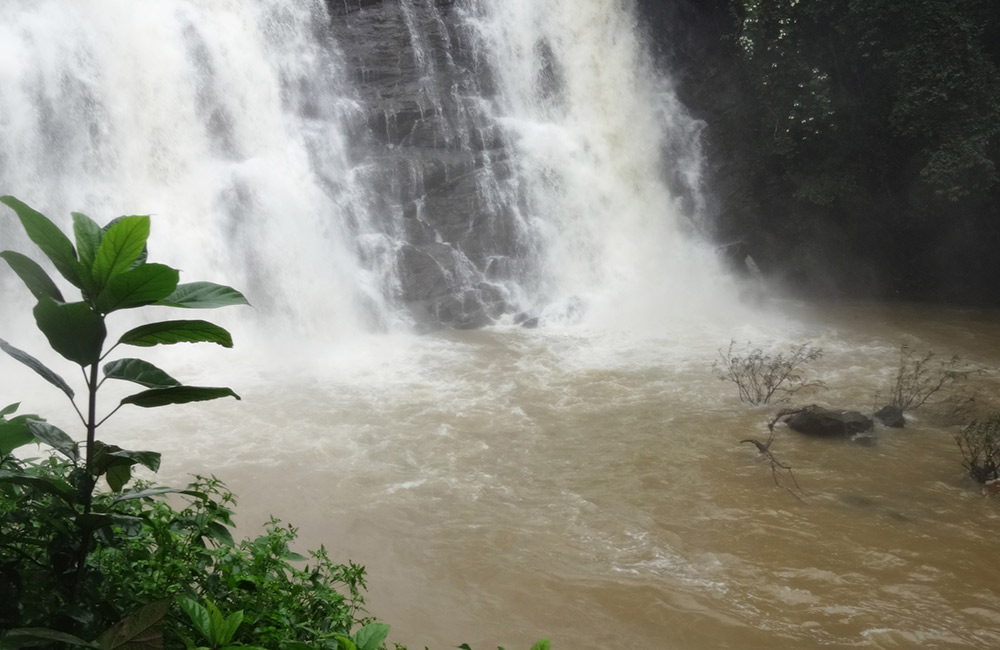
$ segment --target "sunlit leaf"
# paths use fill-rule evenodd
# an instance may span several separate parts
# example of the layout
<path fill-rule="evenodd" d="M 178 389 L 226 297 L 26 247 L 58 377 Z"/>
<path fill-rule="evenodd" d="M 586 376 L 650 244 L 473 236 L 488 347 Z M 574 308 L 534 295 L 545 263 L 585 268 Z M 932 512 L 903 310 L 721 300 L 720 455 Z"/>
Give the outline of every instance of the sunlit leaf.
<path fill-rule="evenodd" d="M 92 274 L 96 254 L 104 234 L 100 226 L 84 213 L 72 212 L 73 226 L 78 256 L 81 263 L 88 272 Z"/>
<path fill-rule="evenodd" d="M 177 270 L 163 264 L 144 264 L 137 267 L 120 273 L 110 278 L 97 298 L 97 307 L 100 312 L 106 314 L 116 310 L 135 307 L 155 303 L 173 292 L 177 285 L 179 274 Z"/>
<path fill-rule="evenodd" d="M 128 216 L 120 219 L 110 226 L 104 234 L 96 253 L 93 265 L 93 276 L 99 288 L 103 288 L 112 277 L 128 271 L 144 251 L 150 230 L 149 216 Z"/>
<path fill-rule="evenodd" d="M 157 304 L 165 306 L 203 309 L 237 305 L 249 305 L 248 301 L 242 293 L 230 287 L 209 282 L 195 282 L 191 283 L 180 284 L 172 294 L 161 300 Z"/>

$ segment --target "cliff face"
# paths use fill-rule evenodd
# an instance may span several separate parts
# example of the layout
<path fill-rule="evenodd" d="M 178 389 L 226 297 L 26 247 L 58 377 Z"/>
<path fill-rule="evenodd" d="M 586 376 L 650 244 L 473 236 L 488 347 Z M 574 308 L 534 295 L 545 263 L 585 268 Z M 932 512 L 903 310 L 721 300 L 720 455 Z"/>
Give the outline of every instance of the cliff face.
<path fill-rule="evenodd" d="M 1000 306 L 995 287 L 1000 278 L 1000 234 L 995 207 L 1000 198 L 997 107 L 1000 103 L 1000 54 L 996 46 L 1000 14 L 994 2 L 917 3 L 910 7 L 889 3 L 760 4 L 733 0 L 638 0 L 645 27 L 661 65 L 670 71 L 680 99 L 693 114 L 704 121 L 706 199 L 714 236 L 737 269 L 750 254 L 764 271 L 802 295 L 895 298 Z M 757 43 L 752 57 L 737 46 L 740 36 Z"/>
<path fill-rule="evenodd" d="M 367 169 L 374 199 L 393 231 L 399 280 L 398 295 L 416 321 L 426 326 L 479 327 L 514 309 L 508 284 L 525 261 L 507 204 L 489 197 L 500 194 L 499 186 L 509 177 L 506 148 L 498 128 L 484 112 L 490 96 L 489 68 L 476 59 L 470 33 L 450 0 L 348 0 L 330 2 L 335 39 L 349 62 L 358 93 L 359 127 L 356 134 L 358 158 Z"/>
<path fill-rule="evenodd" d="M 540 311 L 548 304 L 565 304 L 567 312 L 576 310 L 586 283 L 579 278 L 592 271 L 597 283 L 619 271 L 600 256 L 627 256 L 622 247 L 608 253 L 614 220 L 647 219 L 688 232 L 706 227 L 698 170 L 700 124 L 688 119 L 665 78 L 646 68 L 645 45 L 659 43 L 664 56 L 673 52 L 662 26 L 677 24 L 668 10 L 682 5 L 649 3 L 633 13 L 619 7 L 554 5 L 499 10 L 488 3 L 420 0 L 348 0 L 330 3 L 334 46 L 341 49 L 356 89 L 357 118 L 352 136 L 357 166 L 366 177 L 358 185 L 371 188 L 398 270 L 398 298 L 417 322 L 427 326 L 480 327 L 505 314 Z M 638 237 L 672 239 L 670 246 L 683 246 L 678 233 L 645 230 Z M 552 277 L 560 274 L 578 285 L 566 293 Z M 580 269 L 553 269 L 578 262 Z M 566 43 L 567 38 L 587 39 L 587 43 Z M 540 26 L 531 20 L 559 22 Z M 623 168 L 642 167 L 625 175 Z"/>

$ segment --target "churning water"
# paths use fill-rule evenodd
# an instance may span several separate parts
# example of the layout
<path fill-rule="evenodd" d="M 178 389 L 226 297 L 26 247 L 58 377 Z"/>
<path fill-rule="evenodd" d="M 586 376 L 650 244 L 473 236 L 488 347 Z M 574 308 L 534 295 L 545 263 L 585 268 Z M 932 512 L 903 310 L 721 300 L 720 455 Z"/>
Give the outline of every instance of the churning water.
<path fill-rule="evenodd" d="M 245 398 L 160 412 L 122 411 L 102 433 L 119 445 L 164 451 L 163 481 L 177 483 L 188 472 L 216 472 L 242 496 L 243 525 L 250 531 L 272 511 L 301 526 L 304 540 L 370 566 L 372 614 L 394 624 L 394 640 L 416 646 L 521 646 L 548 634 L 559 648 L 991 647 L 1000 629 L 996 600 L 996 507 L 964 481 L 947 421 L 921 414 L 904 432 L 882 432 L 874 449 L 780 434 L 774 450 L 797 471 L 802 500 L 774 485 L 770 471 L 740 439 L 759 436 L 773 409 L 749 409 L 711 373 L 712 361 L 732 337 L 778 348 L 806 340 L 827 350 L 813 370 L 830 388 L 812 399 L 866 410 L 888 382 L 900 343 L 962 356 L 992 369 L 1000 365 L 1000 330 L 995 313 L 845 306 L 808 311 L 779 301 L 751 310 L 702 238 L 697 121 L 686 115 L 647 55 L 631 2 L 594 0 L 332 3 L 279 1 L 21 0 L 0 5 L 0 193 L 16 195 L 65 225 L 71 209 L 105 220 L 120 213 L 153 213 L 152 259 L 182 267 L 185 280 L 209 279 L 244 288 L 256 308 L 218 313 L 237 334 L 237 351 L 164 348 L 155 361 L 185 382 L 231 385 Z M 0 404 L 16 401 L 70 430 L 74 419 L 38 379 L 9 359 L 0 361 Z M 34 353 L 45 344 L 23 317 L 24 292 L 7 272 L 0 276 L 0 336 Z M 487 329 L 413 334 L 418 316 L 485 299 L 496 297 Z M 27 248 L 9 213 L 0 222 L 1 247 Z M 996 407 L 995 375 L 976 379 L 981 405 Z M 513 324 L 519 310 L 542 319 L 539 330 Z"/>

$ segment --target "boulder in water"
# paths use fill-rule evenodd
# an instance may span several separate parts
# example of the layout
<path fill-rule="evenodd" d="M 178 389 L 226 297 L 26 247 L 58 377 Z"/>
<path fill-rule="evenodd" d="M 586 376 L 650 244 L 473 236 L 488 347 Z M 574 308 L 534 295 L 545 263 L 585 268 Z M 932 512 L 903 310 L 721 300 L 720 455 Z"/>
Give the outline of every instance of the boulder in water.
<path fill-rule="evenodd" d="M 888 405 L 883 407 L 874 413 L 873 418 L 885 426 L 892 428 L 903 428 L 905 424 L 905 419 L 902 411 L 899 407 Z"/>
<path fill-rule="evenodd" d="M 805 434 L 824 437 L 849 436 L 870 431 L 873 426 L 872 420 L 857 411 L 837 410 L 826 409 L 817 405 L 809 405 L 792 413 L 784 420 L 787 425 L 794 430 Z"/>

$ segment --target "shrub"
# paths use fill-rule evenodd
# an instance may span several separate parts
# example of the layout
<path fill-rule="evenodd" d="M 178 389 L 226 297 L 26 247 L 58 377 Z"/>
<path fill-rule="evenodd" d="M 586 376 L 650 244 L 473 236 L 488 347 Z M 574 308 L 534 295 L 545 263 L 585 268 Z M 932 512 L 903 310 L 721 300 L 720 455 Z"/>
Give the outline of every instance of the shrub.
<path fill-rule="evenodd" d="M 928 403 L 937 394 L 955 386 L 969 377 L 975 370 L 964 367 L 961 360 L 957 355 L 947 360 L 937 360 L 934 352 L 928 352 L 922 356 L 917 355 L 908 345 L 901 345 L 898 370 L 889 387 L 890 404 L 904 411 L 912 411 Z M 955 409 L 962 408 L 961 399 Z"/>
<path fill-rule="evenodd" d="M 720 380 L 733 382 L 738 387 L 740 400 L 755 405 L 766 404 L 776 395 L 780 394 L 782 399 L 804 389 L 826 386 L 819 380 L 806 381 L 801 373 L 801 369 L 807 363 L 822 357 L 822 349 L 802 344 L 795 348 L 790 353 L 767 354 L 760 348 L 755 348 L 748 342 L 742 351 L 734 351 L 735 341 L 731 341 L 727 351 L 719 350 L 719 359 L 713 363 L 713 372 Z"/>
<path fill-rule="evenodd" d="M 963 459 L 962 465 L 973 479 L 981 483 L 1000 478 L 1000 413 L 994 413 L 982 420 L 975 420 L 961 430 L 955 437 Z"/>
<path fill-rule="evenodd" d="M 173 320 L 148 323 L 124 332 L 114 345 L 106 346 L 108 317 L 117 311 L 154 305 L 191 309 L 247 304 L 242 294 L 229 287 L 206 282 L 179 284 L 179 271 L 146 261 L 150 219 L 145 216 L 120 217 L 102 228 L 84 214 L 74 213 L 74 243 L 49 219 L 13 197 L 3 196 L 0 201 L 15 211 L 30 238 L 80 297 L 71 302 L 38 263 L 17 251 L 0 251 L 2 258 L 36 299 L 34 319 L 54 351 L 81 369 L 85 385 L 81 402 L 67 380 L 32 356 L 0 338 L 0 349 L 60 390 L 71 401 L 82 423 L 84 444 L 35 414 L 16 415 L 19 403 L 0 408 L 0 631 L 0 648 L 7 650 L 56 642 L 112 650 L 137 650 L 188 645 L 195 635 L 190 616 L 195 613 L 197 632 L 211 634 L 211 644 L 252 642 L 273 648 L 331 650 L 353 643 L 367 650 L 382 643 L 384 625 L 366 626 L 350 637 L 363 601 L 364 567 L 332 563 L 323 548 L 306 558 L 289 549 L 298 531 L 272 518 L 262 536 L 236 543 L 231 533 L 234 498 L 217 479 L 200 478 L 183 490 L 130 484 L 136 464 L 157 471 L 161 459 L 157 452 L 125 450 L 96 438 L 97 428 L 122 406 L 153 407 L 239 396 L 229 388 L 186 386 L 150 363 L 136 358 L 107 359 L 119 347 L 203 342 L 232 347 L 228 331 L 204 320 Z M 131 382 L 143 387 L 99 417 L 98 391 L 106 379 Z M 43 459 L 20 459 L 13 453 L 33 443 L 44 444 L 53 451 Z M 201 625 L 202 611 L 222 627 Z M 187 499 L 179 510 L 166 499 Z M 103 477 L 111 492 L 96 489 Z M 173 605 L 184 602 L 186 618 Z"/>

